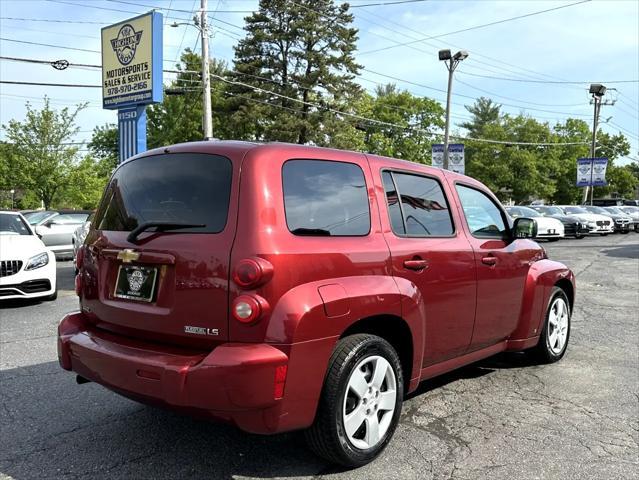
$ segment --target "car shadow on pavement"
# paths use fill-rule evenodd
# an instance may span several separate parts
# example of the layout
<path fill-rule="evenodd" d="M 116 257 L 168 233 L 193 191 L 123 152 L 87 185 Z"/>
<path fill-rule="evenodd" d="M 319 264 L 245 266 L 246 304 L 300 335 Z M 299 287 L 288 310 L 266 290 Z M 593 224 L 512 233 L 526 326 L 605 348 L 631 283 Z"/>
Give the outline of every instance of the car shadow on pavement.
<path fill-rule="evenodd" d="M 188 477 L 223 479 L 244 476 L 264 478 L 328 474 L 342 471 L 314 456 L 306 447 L 302 435 L 298 432 L 269 436 L 247 434 L 230 425 L 202 421 L 161 409 L 142 405 L 122 397 L 94 383 L 77 385 L 74 374 L 61 370 L 57 361 L 0 371 L 0 473 L 18 480 L 33 478 L 65 477 L 171 479 Z"/>
<path fill-rule="evenodd" d="M 36 305 L 42 303 L 46 303 L 47 300 L 36 298 L 29 299 L 25 299 L 17 298 L 18 299 L 3 300 L 0 304 L 0 310 L 7 309 L 19 308 Z"/>
<path fill-rule="evenodd" d="M 639 243 L 632 243 L 634 244 L 629 244 L 618 247 L 607 249 L 603 249 L 602 253 L 610 257 L 624 258 L 639 259 Z"/>
<path fill-rule="evenodd" d="M 185 477 L 227 479 L 243 476 L 260 478 L 306 476 L 340 473 L 344 470 L 329 464 L 313 455 L 306 447 L 302 434 L 298 432 L 268 436 L 261 436 L 244 433 L 232 426 L 195 419 L 166 410 L 142 405 L 120 396 L 94 383 L 77 385 L 74 374 L 61 370 L 56 361 L 0 371 L 0 473 L 16 480 L 47 477 L 134 478 L 172 479 Z M 501 354 L 422 383 L 409 399 L 459 380 L 477 378 L 504 368 L 521 368 L 534 365 L 527 355 Z"/>
<path fill-rule="evenodd" d="M 498 370 L 531 367 L 538 364 L 531 355 L 526 354 L 523 352 L 504 352 L 450 372 L 422 382 L 416 390 L 407 396 L 407 400 L 460 380 L 469 379 L 473 379 L 488 375 Z"/>

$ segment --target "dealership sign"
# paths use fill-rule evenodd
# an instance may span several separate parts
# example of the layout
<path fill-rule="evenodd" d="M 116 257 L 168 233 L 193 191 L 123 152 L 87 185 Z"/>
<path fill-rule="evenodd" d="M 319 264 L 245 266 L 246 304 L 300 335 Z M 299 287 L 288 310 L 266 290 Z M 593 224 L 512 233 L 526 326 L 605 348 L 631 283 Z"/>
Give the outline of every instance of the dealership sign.
<path fill-rule="evenodd" d="M 119 162 L 146 150 L 146 105 L 162 101 L 163 95 L 162 66 L 163 36 L 162 13 L 150 12 L 103 28 L 101 34 L 102 58 L 102 87 L 103 109 L 118 109 L 119 155 Z"/>
<path fill-rule="evenodd" d="M 577 160 L 577 176 L 576 187 L 597 186 L 607 186 L 606 174 L 608 158 L 581 158 Z"/>
<path fill-rule="evenodd" d="M 464 144 L 448 144 L 449 160 L 449 170 L 456 173 L 465 174 L 465 163 Z M 444 144 L 432 144 L 432 154 L 431 163 L 433 167 L 443 168 L 444 158 Z"/>
<path fill-rule="evenodd" d="M 130 107 L 137 105 L 162 102 L 162 16 L 159 12 L 152 12 L 103 28 L 101 33 L 102 49 L 102 77 L 103 109 L 117 109 L 124 106 Z"/>

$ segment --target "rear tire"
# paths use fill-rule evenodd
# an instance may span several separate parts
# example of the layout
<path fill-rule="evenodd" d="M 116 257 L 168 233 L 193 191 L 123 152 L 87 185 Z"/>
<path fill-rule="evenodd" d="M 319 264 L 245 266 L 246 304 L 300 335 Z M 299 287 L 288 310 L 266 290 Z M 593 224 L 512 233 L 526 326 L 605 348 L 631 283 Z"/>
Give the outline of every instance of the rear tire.
<path fill-rule="evenodd" d="M 347 467 L 358 467 L 369 463 L 381 453 L 390 441 L 399 421 L 404 391 L 402 367 L 397 353 L 387 341 L 378 336 L 366 334 L 356 334 L 339 340 L 331 356 L 314 424 L 305 433 L 309 447 L 319 456 L 331 462 Z"/>
<path fill-rule="evenodd" d="M 551 295 L 546 314 L 544 325 L 537 345 L 529 351 L 541 363 L 553 363 L 559 361 L 565 354 L 570 337 L 571 317 L 570 303 L 564 290 L 558 287 L 554 287 Z"/>

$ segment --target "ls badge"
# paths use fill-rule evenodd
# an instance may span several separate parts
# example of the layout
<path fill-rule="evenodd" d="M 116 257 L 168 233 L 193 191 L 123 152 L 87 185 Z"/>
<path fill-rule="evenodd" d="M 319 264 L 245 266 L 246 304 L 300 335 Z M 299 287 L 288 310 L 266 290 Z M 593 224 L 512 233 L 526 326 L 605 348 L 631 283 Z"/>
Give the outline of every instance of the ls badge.
<path fill-rule="evenodd" d="M 211 328 L 192 326 L 184 326 L 184 331 L 185 333 L 201 335 L 208 335 L 215 336 L 219 335 L 219 329 L 215 328 Z"/>

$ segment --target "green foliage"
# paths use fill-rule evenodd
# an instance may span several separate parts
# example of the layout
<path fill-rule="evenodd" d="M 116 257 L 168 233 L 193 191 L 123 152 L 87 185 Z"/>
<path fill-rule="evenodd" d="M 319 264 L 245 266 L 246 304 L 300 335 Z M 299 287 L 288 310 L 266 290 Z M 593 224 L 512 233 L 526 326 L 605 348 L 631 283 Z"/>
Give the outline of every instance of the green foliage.
<path fill-rule="evenodd" d="M 86 156 L 81 160 L 69 171 L 68 177 L 68 183 L 65 189 L 61 193 L 55 206 L 62 208 L 69 208 L 96 209 L 110 175 L 111 167 L 111 163 L 110 159 L 97 160 L 90 156 Z"/>
<path fill-rule="evenodd" d="M 181 62 L 177 67 L 181 72 L 166 90 L 166 94 L 163 103 L 155 104 L 147 108 L 147 143 L 150 148 L 190 141 L 202 140 L 202 129 L 203 116 L 201 74 L 201 56 L 187 48 L 181 57 Z M 226 116 L 225 84 L 213 78 L 211 82 L 211 93 L 213 116 L 213 134 L 215 138 L 229 138 Z M 225 63 L 213 59 L 210 63 L 210 73 L 221 76 L 227 74 Z"/>
<path fill-rule="evenodd" d="M 482 132 L 483 127 L 487 125 L 494 125 L 499 123 L 501 116 L 501 105 L 495 103 L 490 99 L 481 96 L 473 105 L 466 105 L 465 107 L 467 111 L 471 113 L 473 117 L 471 121 L 463 122 L 460 126 L 468 131 L 471 137 L 478 137 Z"/>
<path fill-rule="evenodd" d="M 42 110 L 34 110 L 28 102 L 26 106 L 26 117 L 24 121 L 11 120 L 4 127 L 8 141 L 12 145 L 11 166 L 13 181 L 21 187 L 35 192 L 46 208 L 52 206 L 69 179 L 69 174 L 77 159 L 78 146 L 68 145 L 80 129 L 75 124 L 76 116 L 87 104 L 80 104 L 72 111 L 65 107 L 60 112 L 51 109 L 49 99 L 45 96 Z"/>
<path fill-rule="evenodd" d="M 444 109 L 437 101 L 428 98 L 415 96 L 406 91 L 401 91 L 394 85 L 390 84 L 376 89 L 375 96 L 365 93 L 361 97 L 356 104 L 356 113 L 361 116 L 397 126 L 386 125 L 363 121 L 358 125 L 358 129 L 363 132 L 363 145 L 358 145 L 359 148 L 371 153 L 429 164 L 432 137 L 426 132 L 443 128 L 444 124 Z"/>
<path fill-rule="evenodd" d="M 91 141 L 87 145 L 92 155 L 96 158 L 101 160 L 107 167 L 109 171 L 116 167 L 118 161 L 119 151 L 119 143 L 117 125 L 113 124 L 104 124 L 106 125 L 94 127 Z"/>
<path fill-rule="evenodd" d="M 355 128 L 333 111 L 348 111 L 350 102 L 356 98 L 362 89 L 353 80 L 359 68 L 354 59 L 358 31 L 351 26 L 354 17 L 348 12 L 348 4 L 336 5 L 333 0 L 299 0 L 295 2 L 284 0 L 260 0 L 258 10 L 245 19 L 246 37 L 240 40 L 235 50 L 234 84 L 229 88 L 231 117 L 229 119 L 238 138 L 253 140 L 274 140 L 305 144 L 330 145 L 335 135 L 342 144 L 354 133 L 344 136 L 344 129 Z"/>

